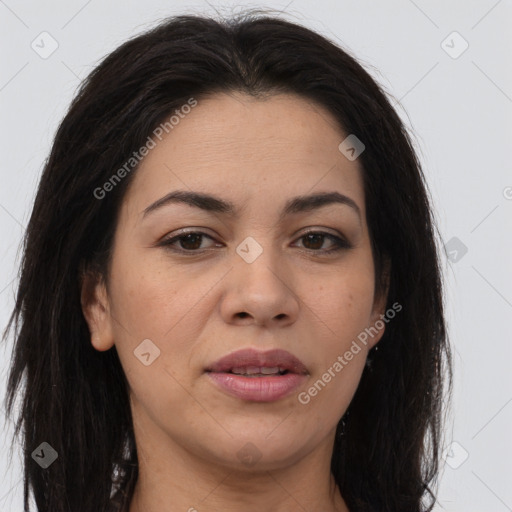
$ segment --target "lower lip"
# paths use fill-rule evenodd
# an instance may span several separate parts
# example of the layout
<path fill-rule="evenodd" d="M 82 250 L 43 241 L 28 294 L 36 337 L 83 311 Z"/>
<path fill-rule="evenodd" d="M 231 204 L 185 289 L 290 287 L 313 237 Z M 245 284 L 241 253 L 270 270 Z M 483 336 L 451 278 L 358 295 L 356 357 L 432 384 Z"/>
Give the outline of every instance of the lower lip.
<path fill-rule="evenodd" d="M 262 402 L 269 402 L 278 400 L 288 395 L 303 383 L 307 376 L 301 374 L 289 373 L 282 375 L 259 377 L 248 377 L 237 375 L 231 373 L 213 372 L 208 372 L 209 377 L 223 390 L 231 395 L 244 400 Z"/>

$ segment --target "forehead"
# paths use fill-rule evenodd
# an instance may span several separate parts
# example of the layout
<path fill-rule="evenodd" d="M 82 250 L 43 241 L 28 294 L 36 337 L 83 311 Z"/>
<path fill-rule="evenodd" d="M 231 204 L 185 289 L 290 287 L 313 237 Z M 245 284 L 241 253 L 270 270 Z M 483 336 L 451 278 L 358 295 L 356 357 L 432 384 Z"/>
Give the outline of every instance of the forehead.
<path fill-rule="evenodd" d="M 179 121 L 159 140 L 153 137 L 156 143 L 141 163 L 124 200 L 132 205 L 137 215 L 150 203 L 174 189 L 188 189 L 221 195 L 237 203 L 254 202 L 255 208 L 268 207 L 276 202 L 278 197 L 302 195 L 320 190 L 334 190 L 352 197 L 364 212 L 364 195 L 360 165 L 357 161 L 350 161 L 339 151 L 338 146 L 348 136 L 340 128 L 335 118 L 322 106 L 294 94 L 281 94 L 259 99 L 236 93 L 230 94 L 220 93 L 197 102 L 188 114 L 180 116 Z"/>

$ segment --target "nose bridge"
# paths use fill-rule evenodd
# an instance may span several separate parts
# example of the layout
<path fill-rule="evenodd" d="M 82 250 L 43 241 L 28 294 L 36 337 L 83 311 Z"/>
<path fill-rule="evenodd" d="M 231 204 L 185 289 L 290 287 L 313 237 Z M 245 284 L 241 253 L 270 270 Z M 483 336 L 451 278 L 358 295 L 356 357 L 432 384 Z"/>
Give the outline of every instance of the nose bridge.
<path fill-rule="evenodd" d="M 279 248 L 275 246 L 271 233 L 268 231 L 265 233 L 247 237 L 236 247 L 235 251 L 237 258 L 235 258 L 235 266 L 239 268 L 237 270 L 243 276 L 245 275 L 244 283 L 248 286 L 256 284 L 268 286 L 279 283 L 279 287 L 283 286 L 283 278 L 279 274 L 282 270 L 282 259 L 279 254 Z"/>
<path fill-rule="evenodd" d="M 273 241 L 269 230 L 260 235 L 248 236 L 235 248 L 233 265 L 234 267 L 230 273 L 228 288 L 222 308 L 228 321 L 249 315 L 258 323 L 263 324 L 270 321 L 274 318 L 286 317 L 290 320 L 296 317 L 298 310 L 297 296 L 291 286 L 289 272 L 285 270 L 282 259 L 279 253 L 280 249 Z"/>
<path fill-rule="evenodd" d="M 235 263 L 240 266 L 247 271 L 249 275 L 253 273 L 266 275 L 269 274 L 275 279 L 277 274 L 285 272 L 284 259 L 281 253 L 282 248 L 270 228 L 266 227 L 250 235 L 246 236 L 235 248 L 235 252 L 239 260 Z"/>

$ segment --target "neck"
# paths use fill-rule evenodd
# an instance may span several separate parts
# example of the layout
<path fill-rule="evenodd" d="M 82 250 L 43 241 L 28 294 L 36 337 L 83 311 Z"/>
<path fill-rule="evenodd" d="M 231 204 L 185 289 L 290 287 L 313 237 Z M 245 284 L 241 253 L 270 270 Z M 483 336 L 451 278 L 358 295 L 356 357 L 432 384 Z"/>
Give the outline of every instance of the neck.
<path fill-rule="evenodd" d="M 186 450 L 160 430 L 151 429 L 151 436 L 147 424 L 141 422 L 134 422 L 139 464 L 139 476 L 128 512 L 160 512 L 164 510 L 171 512 L 213 512 L 219 509 L 227 512 L 271 510 L 275 512 L 290 512 L 300 510 L 321 510 L 327 512 L 349 512 L 330 471 L 330 462 L 334 438 L 334 432 L 314 451 L 290 462 L 290 464 L 263 470 L 248 468 L 241 470 L 211 459 L 207 455 L 203 458 Z"/>

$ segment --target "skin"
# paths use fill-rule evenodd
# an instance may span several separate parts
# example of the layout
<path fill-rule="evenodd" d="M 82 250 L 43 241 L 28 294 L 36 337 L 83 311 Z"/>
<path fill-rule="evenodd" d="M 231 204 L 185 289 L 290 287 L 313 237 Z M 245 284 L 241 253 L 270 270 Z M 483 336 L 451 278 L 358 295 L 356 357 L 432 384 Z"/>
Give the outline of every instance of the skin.
<path fill-rule="evenodd" d="M 374 288 L 374 267 L 367 224 L 361 168 L 358 160 L 349 161 L 337 148 L 346 137 L 327 110 L 296 95 L 281 94 L 262 99 L 223 93 L 201 100 L 143 160 L 124 198 L 115 235 L 112 263 L 107 283 L 90 279 L 84 282 L 82 304 L 91 332 L 91 344 L 101 352 L 115 345 L 129 383 L 140 474 L 129 512 L 178 511 L 349 511 L 329 471 L 336 427 L 357 389 L 369 349 L 381 339 L 383 329 L 315 396 L 303 406 L 296 395 L 312 386 L 367 326 L 373 326 L 385 309 L 385 295 L 377 301 Z M 251 402 L 232 397 L 217 388 L 204 372 L 205 366 L 240 348 L 287 349 L 305 364 L 309 373 L 305 384 L 292 394 L 274 402 Z M 206 192 L 232 202 L 242 210 L 233 217 L 178 203 L 169 204 L 145 216 L 146 207 L 176 189 Z M 348 205 L 336 204 L 278 219 L 286 200 L 299 195 L 336 191 L 349 197 L 359 206 L 360 216 Z M 157 244 L 165 237 L 174 236 L 182 228 L 195 228 L 211 237 L 174 245 L 175 249 L 207 249 L 203 254 L 180 254 Z M 352 246 L 322 257 L 322 250 L 336 247 L 328 237 L 310 241 L 303 235 L 310 228 L 347 239 Z M 248 263 L 237 254 L 236 247 L 250 235 L 264 250 L 254 262 Z M 160 349 L 160 356 L 146 367 L 133 353 L 144 339 L 149 339 Z M 250 441 L 256 462 L 250 465 L 240 460 L 239 452 Z"/>

